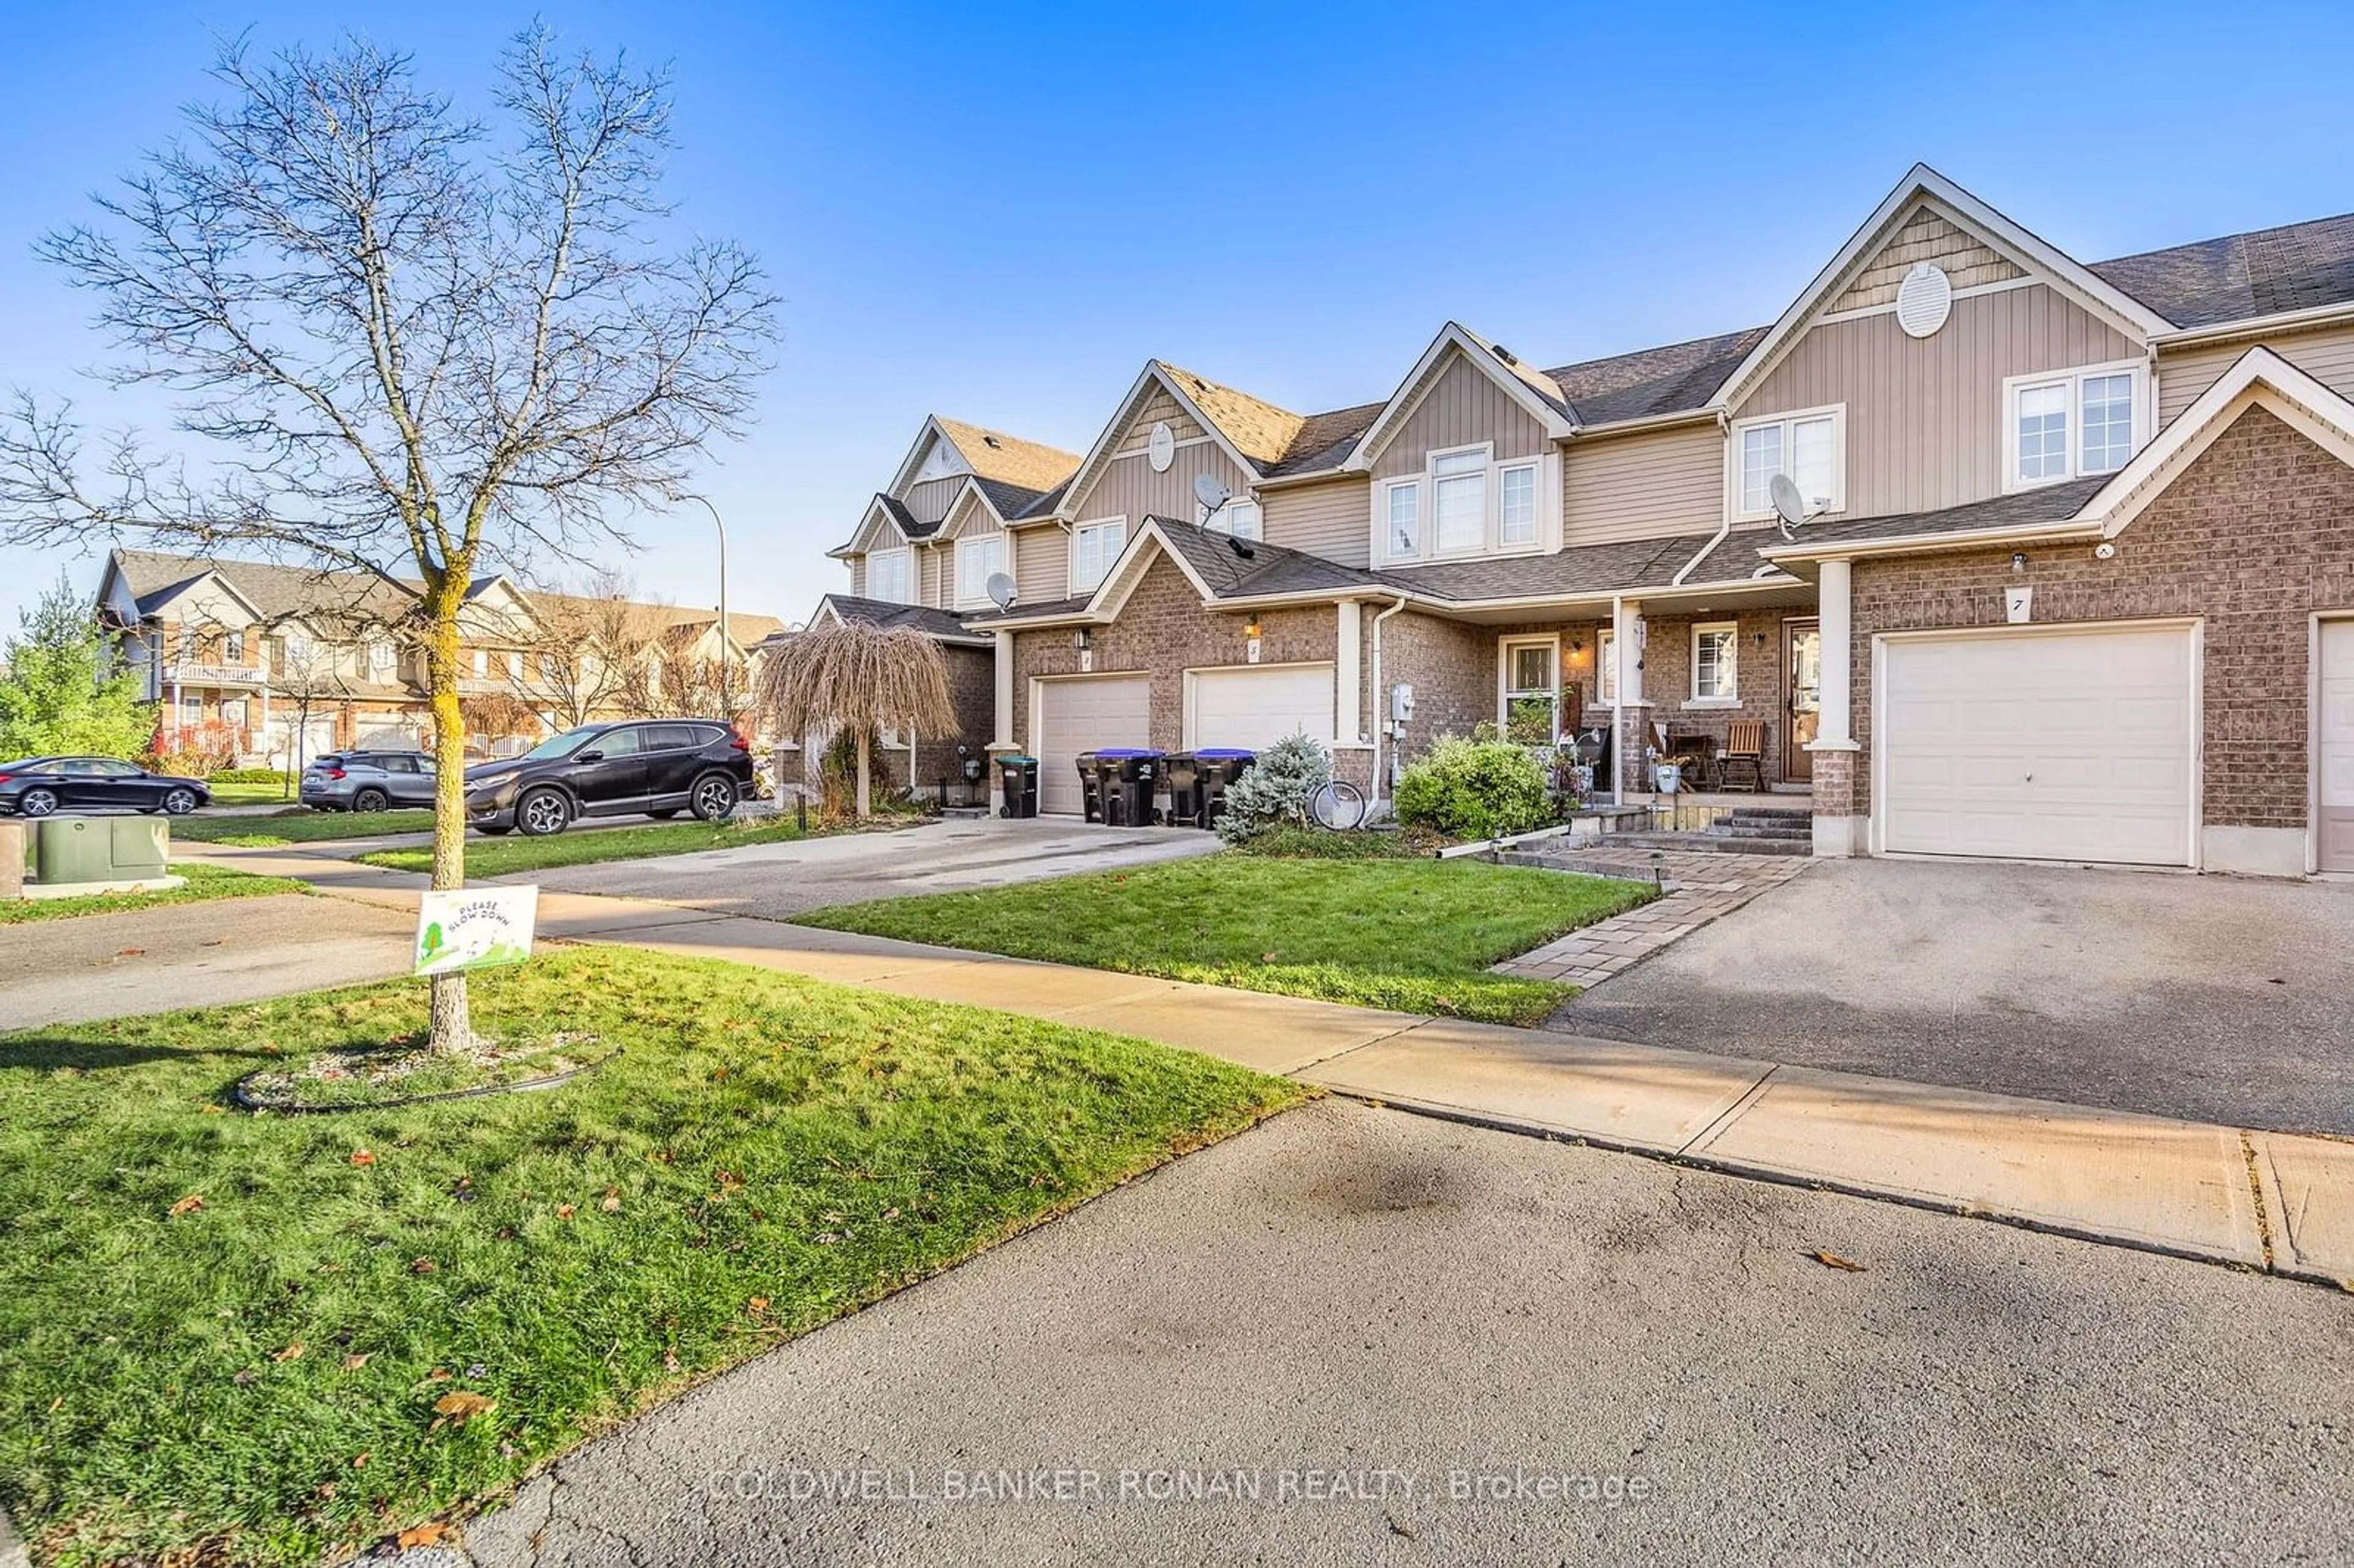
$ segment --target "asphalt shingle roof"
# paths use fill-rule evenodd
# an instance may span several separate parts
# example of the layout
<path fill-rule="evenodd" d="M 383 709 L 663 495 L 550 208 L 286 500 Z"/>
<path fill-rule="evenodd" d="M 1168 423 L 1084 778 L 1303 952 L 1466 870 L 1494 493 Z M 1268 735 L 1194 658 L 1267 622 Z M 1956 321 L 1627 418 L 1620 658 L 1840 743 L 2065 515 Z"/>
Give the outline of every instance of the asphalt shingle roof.
<path fill-rule="evenodd" d="M 821 604 L 830 606 L 843 621 L 885 628 L 912 627 L 934 636 L 960 637 L 970 636 L 961 618 L 949 610 L 880 600 L 838 593 L 824 595 Z"/>
<path fill-rule="evenodd" d="M 2065 521 L 2077 515 L 2111 476 L 2092 476 L 1935 511 L 1810 523 L 1798 529 L 1793 544 L 1803 545 L 1838 541 L 1881 539 L 1975 531 Z M 1771 533 L 1757 536 L 1760 548 L 1771 548 L 1782 542 Z"/>
<path fill-rule="evenodd" d="M 2091 270 L 2181 327 L 2190 328 L 2354 301 L 2354 215 L 2344 215 L 2213 238 L 2091 264 Z"/>
<path fill-rule="evenodd" d="M 982 480 L 1018 488 L 1034 495 L 1055 485 L 1074 472 L 1081 461 L 1078 456 L 1037 442 L 936 415 L 933 420 L 950 438 L 974 474 Z"/>

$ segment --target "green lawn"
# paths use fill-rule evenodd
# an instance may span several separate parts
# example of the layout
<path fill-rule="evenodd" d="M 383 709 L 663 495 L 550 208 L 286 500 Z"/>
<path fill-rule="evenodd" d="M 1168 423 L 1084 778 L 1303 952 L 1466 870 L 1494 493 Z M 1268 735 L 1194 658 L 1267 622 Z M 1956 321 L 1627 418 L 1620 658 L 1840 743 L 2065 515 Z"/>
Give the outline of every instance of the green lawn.
<path fill-rule="evenodd" d="M 473 980 L 476 1026 L 517 1040 L 557 1026 L 622 1045 L 604 1066 L 554 1091 L 391 1110 L 286 1118 L 223 1109 L 229 1084 L 276 1055 L 421 1028 L 425 990 L 414 982 L 0 1036 L 0 1499 L 45 1560 L 314 1563 L 507 1483 L 623 1416 L 1297 1100 L 1297 1086 L 1140 1041 L 823 984 L 741 966 L 598 948 L 572 950 Z"/>
<path fill-rule="evenodd" d="M 216 803 L 225 805 L 282 803 L 290 806 L 297 804 L 295 786 L 287 782 L 224 781 L 207 781 L 207 787 Z"/>
<path fill-rule="evenodd" d="M 1274 859 L 1229 852 L 1203 858 L 989 890 L 885 901 L 819 911 L 799 918 L 804 924 L 1019 957 L 1406 1011 L 1518 1023 L 1538 1022 L 1576 991 L 1566 984 L 1492 975 L 1489 966 L 1651 897 L 1649 886 L 1467 861 Z"/>
<path fill-rule="evenodd" d="M 315 810 L 297 807 L 282 814 L 182 817 L 172 820 L 171 830 L 175 840 L 250 847 L 261 847 L 431 831 L 433 814 L 424 808 L 365 813 Z"/>
<path fill-rule="evenodd" d="M 189 904 L 222 898 L 308 892 L 306 885 L 289 879 L 257 875 L 196 863 L 175 863 L 169 870 L 186 880 L 184 887 L 158 892 L 97 895 L 45 899 L 0 901 L 0 925 L 16 925 L 37 921 Z"/>
<path fill-rule="evenodd" d="M 698 821 L 680 821 L 567 832 L 543 838 L 469 836 L 465 853 L 466 873 L 471 879 L 539 871 L 590 863 L 628 860 L 790 841 L 803 836 L 794 822 L 779 817 L 708 824 Z M 400 871 L 423 872 L 430 869 L 430 849 L 421 848 L 375 851 L 356 857 L 359 863 Z"/>

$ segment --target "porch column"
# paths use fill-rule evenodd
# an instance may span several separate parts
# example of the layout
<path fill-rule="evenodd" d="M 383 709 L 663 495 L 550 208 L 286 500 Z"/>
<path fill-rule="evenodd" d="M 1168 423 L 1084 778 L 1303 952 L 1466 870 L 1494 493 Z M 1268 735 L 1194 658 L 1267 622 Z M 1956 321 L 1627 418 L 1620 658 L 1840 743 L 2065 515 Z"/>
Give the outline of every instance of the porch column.
<path fill-rule="evenodd" d="M 1869 852 L 1868 821 L 1859 790 L 1860 747 L 1852 734 L 1852 659 L 1851 564 L 1846 559 L 1829 559 L 1820 563 L 1819 588 L 1820 682 L 1818 736 L 1807 747 L 1813 756 L 1814 853 L 1828 858 L 1846 858 Z"/>
<path fill-rule="evenodd" d="M 1335 675 L 1335 742 L 1344 746 L 1363 744 L 1366 737 L 1363 713 L 1361 635 L 1362 622 L 1360 600 L 1344 598 L 1337 606 Z"/>
<path fill-rule="evenodd" d="M 1016 751 L 1018 746 L 1013 737 L 1015 683 L 1013 632 L 1002 630 L 993 633 L 993 711 L 989 758 L 983 764 L 993 776 L 998 771 L 988 764 L 997 756 Z M 1002 779 L 993 777 L 987 781 L 993 809 L 1002 810 L 1003 805 Z"/>
<path fill-rule="evenodd" d="M 1614 804 L 1624 804 L 1627 780 L 1631 768 L 1638 768 L 1641 750 L 1649 743 L 1643 700 L 1641 650 L 1637 647 L 1638 628 L 1641 619 L 1641 601 L 1620 598 L 1613 600 L 1613 655 L 1617 700 L 1613 715 Z"/>

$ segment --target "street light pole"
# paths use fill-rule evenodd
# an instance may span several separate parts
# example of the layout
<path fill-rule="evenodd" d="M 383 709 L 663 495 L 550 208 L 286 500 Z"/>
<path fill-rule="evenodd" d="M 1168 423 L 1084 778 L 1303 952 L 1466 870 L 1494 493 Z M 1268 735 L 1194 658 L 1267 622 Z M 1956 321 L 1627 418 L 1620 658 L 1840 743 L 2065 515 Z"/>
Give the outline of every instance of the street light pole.
<path fill-rule="evenodd" d="M 701 494 L 689 494 L 686 498 L 701 505 L 710 515 L 717 532 L 719 546 L 718 589 L 718 610 L 720 642 L 719 695 L 722 719 L 733 723 L 730 703 L 730 665 L 729 652 L 732 641 L 732 628 L 727 616 L 726 582 L 727 541 L 724 523 L 713 503 Z"/>

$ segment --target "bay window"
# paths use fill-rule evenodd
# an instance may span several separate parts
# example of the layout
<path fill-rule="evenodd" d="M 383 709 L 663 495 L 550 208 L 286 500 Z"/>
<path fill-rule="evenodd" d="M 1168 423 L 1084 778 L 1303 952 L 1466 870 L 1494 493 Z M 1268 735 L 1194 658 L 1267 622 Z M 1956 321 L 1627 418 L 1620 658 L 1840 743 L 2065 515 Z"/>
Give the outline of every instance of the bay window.
<path fill-rule="evenodd" d="M 1735 516 L 1744 520 L 1774 516 L 1770 482 L 1778 473 L 1792 479 L 1808 513 L 1835 512 L 1844 510 L 1844 404 L 1741 422 L 1734 426 L 1731 444 L 1736 491 Z"/>
<path fill-rule="evenodd" d="M 2005 491 L 2019 490 L 2071 479 L 2112 473 L 2126 465 L 2146 437 L 2149 422 L 2147 366 L 2137 361 L 2013 377 L 2005 382 Z"/>
<path fill-rule="evenodd" d="M 1126 523 L 1122 518 L 1078 524 L 1073 534 L 1072 587 L 1076 593 L 1090 592 L 1101 584 L 1118 560 L 1125 545 Z"/>
<path fill-rule="evenodd" d="M 1006 571 L 1006 536 L 1000 532 L 959 540 L 956 554 L 956 601 L 960 605 L 975 605 L 990 603 L 987 587 L 991 576 Z"/>
<path fill-rule="evenodd" d="M 884 602 L 904 604 L 913 602 L 911 591 L 911 550 L 901 549 L 871 553 L 867 558 L 866 598 Z"/>

